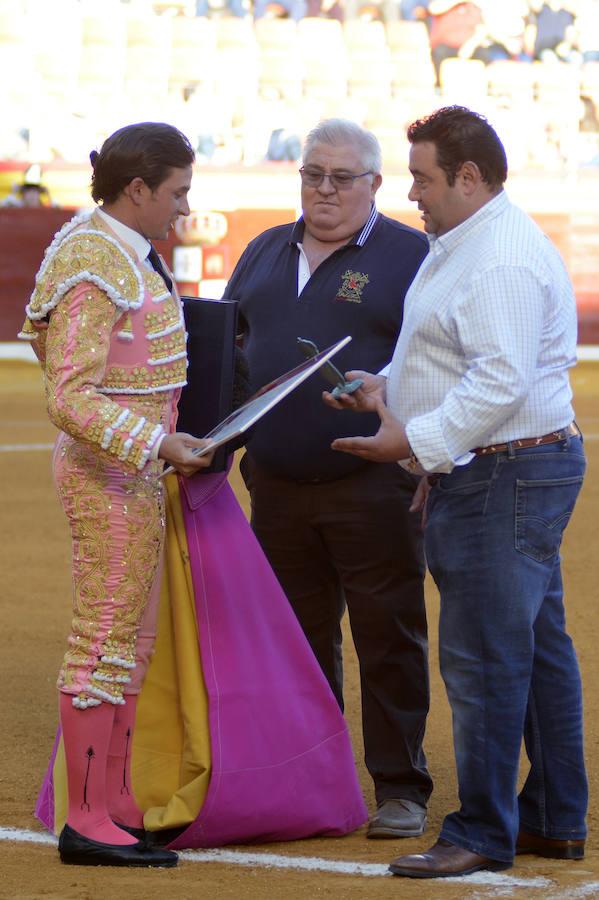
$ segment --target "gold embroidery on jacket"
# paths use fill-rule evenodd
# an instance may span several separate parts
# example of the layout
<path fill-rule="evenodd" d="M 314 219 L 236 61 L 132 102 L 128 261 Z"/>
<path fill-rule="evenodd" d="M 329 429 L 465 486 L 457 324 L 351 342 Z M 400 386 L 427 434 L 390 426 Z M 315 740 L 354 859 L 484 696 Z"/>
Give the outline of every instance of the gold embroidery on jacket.
<path fill-rule="evenodd" d="M 150 357 L 149 362 L 173 360 L 176 356 L 186 352 L 186 340 L 183 332 L 180 330 L 152 341 L 149 348 L 150 352 Z"/>
<path fill-rule="evenodd" d="M 129 678 L 128 672 L 135 662 L 136 633 L 155 577 L 161 547 L 164 506 L 161 483 L 154 476 L 118 474 L 104 463 L 91 448 L 67 439 L 62 449 L 57 467 L 57 482 L 61 499 L 71 524 L 74 555 L 73 564 L 74 586 L 72 632 L 58 680 L 59 688 L 78 688 L 80 697 L 93 698 L 104 695 L 119 703 Z M 106 623 L 106 600 L 110 605 L 110 622 Z M 120 536 L 113 530 L 118 522 Z"/>
<path fill-rule="evenodd" d="M 54 424 L 64 432 L 95 447 L 98 454 L 106 459 L 120 460 L 125 468 L 144 467 L 152 445 L 163 429 L 160 425 L 159 406 L 155 407 L 152 417 L 146 423 L 136 410 L 139 406 L 134 397 L 127 398 L 127 406 L 116 403 L 103 394 L 105 355 L 111 333 L 119 316 L 118 311 L 100 290 L 95 290 L 59 305 L 52 313 L 46 364 L 46 381 L 49 413 Z M 142 380 L 143 390 L 148 391 L 152 382 L 173 377 L 169 367 L 165 373 L 160 371 L 156 379 L 147 377 Z M 162 405 L 168 402 L 168 394 L 162 394 Z M 118 380 L 118 392 L 122 391 L 123 378 Z"/>
<path fill-rule="evenodd" d="M 70 289 L 80 283 L 88 281 L 103 289 L 112 302 L 123 310 L 140 306 L 144 296 L 144 283 L 129 254 L 107 235 L 92 234 L 76 230 L 66 237 L 49 261 L 36 285 L 27 309 L 28 315 L 32 318 L 41 317 L 56 306 Z"/>
<path fill-rule="evenodd" d="M 110 366 L 107 370 L 100 389 L 101 393 L 119 393 L 126 394 L 130 392 L 152 391 L 183 386 L 186 382 L 187 358 L 181 358 L 167 364 L 149 367 L 140 366 L 129 369 L 118 366 Z"/>
<path fill-rule="evenodd" d="M 183 326 L 180 309 L 172 297 L 158 307 L 150 312 L 145 313 L 144 318 L 144 325 L 147 335 L 151 338 L 155 335 L 179 325 L 183 332 Z"/>

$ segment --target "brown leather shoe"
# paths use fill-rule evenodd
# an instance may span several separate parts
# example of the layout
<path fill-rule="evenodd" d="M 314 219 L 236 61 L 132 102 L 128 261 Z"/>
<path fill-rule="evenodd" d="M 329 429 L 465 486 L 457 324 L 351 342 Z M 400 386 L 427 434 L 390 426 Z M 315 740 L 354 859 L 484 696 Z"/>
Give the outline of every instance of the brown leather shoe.
<path fill-rule="evenodd" d="M 454 845 L 440 837 L 436 844 L 424 853 L 402 856 L 392 861 L 389 868 L 393 875 L 416 878 L 456 877 L 470 874 L 482 870 L 498 871 L 510 868 L 512 864 L 496 860 L 490 859 Z"/>
<path fill-rule="evenodd" d="M 547 858 L 580 860 L 584 858 L 585 848 L 585 840 L 554 839 L 536 835 L 520 830 L 517 839 L 515 851 L 517 855 L 532 854 Z"/>

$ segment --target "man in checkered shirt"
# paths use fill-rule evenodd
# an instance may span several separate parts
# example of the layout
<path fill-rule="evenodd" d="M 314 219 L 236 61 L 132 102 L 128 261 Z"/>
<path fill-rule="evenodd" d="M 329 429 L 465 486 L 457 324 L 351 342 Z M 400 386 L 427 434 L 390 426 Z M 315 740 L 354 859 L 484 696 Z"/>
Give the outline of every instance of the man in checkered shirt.
<path fill-rule="evenodd" d="M 445 818 L 438 842 L 426 852 L 398 858 L 390 864 L 393 874 L 411 877 L 442 877 L 509 868 L 515 853 L 531 853 L 552 858 L 582 859 L 586 834 L 587 784 L 583 755 L 581 684 L 577 659 L 565 626 L 560 558 L 561 540 L 582 483 L 585 465 L 581 434 L 574 422 L 568 373 L 576 354 L 576 307 L 571 283 L 557 251 L 528 216 L 511 204 L 503 188 L 508 165 L 500 140 L 485 118 L 462 107 L 449 107 L 409 126 L 411 186 L 409 198 L 418 204 L 431 248 L 406 297 L 403 325 L 387 376 L 352 372 L 347 377 L 366 379 L 360 393 L 337 401 L 325 397 L 330 406 L 378 411 L 382 423 L 375 437 L 338 439 L 332 446 L 371 461 L 399 461 L 407 469 L 424 473 L 417 502 L 427 514 L 425 542 L 428 565 L 441 594 L 440 663 L 453 715 L 454 741 L 461 808 Z M 523 789 L 517 794 L 519 754 L 523 736 L 531 767 Z"/>

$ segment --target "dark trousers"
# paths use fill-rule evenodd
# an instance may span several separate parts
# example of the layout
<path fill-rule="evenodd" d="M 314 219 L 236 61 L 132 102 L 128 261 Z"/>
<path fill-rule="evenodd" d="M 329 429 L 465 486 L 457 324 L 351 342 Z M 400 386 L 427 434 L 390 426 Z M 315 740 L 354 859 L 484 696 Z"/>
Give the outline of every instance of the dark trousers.
<path fill-rule="evenodd" d="M 340 623 L 346 604 L 360 668 L 365 762 L 374 782 L 377 803 L 390 798 L 403 798 L 425 803 L 432 789 L 422 745 L 429 702 L 426 618 L 423 587 L 425 566 L 418 517 L 407 512 L 417 481 L 396 465 L 366 464 L 348 476 L 326 483 L 300 483 L 272 476 L 253 463 L 247 453 L 240 466 L 252 499 L 252 527 L 279 580 L 340 705 L 343 710 L 342 636 Z"/>

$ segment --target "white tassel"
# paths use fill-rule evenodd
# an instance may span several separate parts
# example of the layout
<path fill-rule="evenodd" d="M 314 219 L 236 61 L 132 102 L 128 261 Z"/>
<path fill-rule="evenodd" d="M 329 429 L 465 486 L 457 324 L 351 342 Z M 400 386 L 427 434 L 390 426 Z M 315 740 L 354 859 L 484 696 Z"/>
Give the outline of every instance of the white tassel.
<path fill-rule="evenodd" d="M 107 656 L 102 656 L 100 662 L 116 665 L 126 669 L 133 669 L 136 667 L 136 663 L 125 660 L 125 659 L 114 656 L 111 657 Z"/>
<path fill-rule="evenodd" d="M 116 430 L 122 426 L 126 421 L 128 417 L 132 415 L 131 411 L 125 407 L 118 417 L 117 420 L 113 423 L 112 428 Z"/>
<path fill-rule="evenodd" d="M 104 691 L 99 688 L 95 688 L 92 684 L 86 689 L 95 696 L 112 704 L 113 705 L 123 705 L 125 702 L 122 697 L 116 697 Z"/>
<path fill-rule="evenodd" d="M 150 334 L 147 334 L 147 340 L 155 340 L 159 338 L 164 337 L 170 334 L 175 332 L 181 328 L 181 324 L 180 320 L 174 324 L 158 332 Z M 184 337 L 187 339 L 187 332 Z"/>
<path fill-rule="evenodd" d="M 129 432 L 131 438 L 135 438 L 140 432 L 146 424 L 146 418 L 142 416 L 139 420 L 136 426 Z"/>
<path fill-rule="evenodd" d="M 113 388 L 105 387 L 100 387 L 96 388 L 96 392 L 103 394 L 136 395 L 142 395 L 151 394 L 168 391 L 178 388 L 183 387 L 188 383 L 186 378 L 183 380 L 160 386 L 156 386 L 145 388 L 133 388 L 117 387 Z"/>
<path fill-rule="evenodd" d="M 184 358 L 187 356 L 186 349 L 178 353 L 165 357 L 154 360 L 148 359 L 148 364 L 152 366 L 157 366 L 176 361 L 176 360 Z"/>
<path fill-rule="evenodd" d="M 114 435 L 114 430 L 110 427 L 105 427 L 104 434 L 101 443 L 101 449 L 107 450 L 112 442 Z"/>
<path fill-rule="evenodd" d="M 72 703 L 73 707 L 80 709 L 85 709 L 89 707 L 93 707 L 101 705 L 101 700 L 93 698 L 88 698 L 84 699 L 77 697 L 73 697 Z"/>

